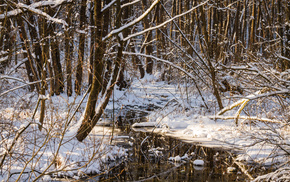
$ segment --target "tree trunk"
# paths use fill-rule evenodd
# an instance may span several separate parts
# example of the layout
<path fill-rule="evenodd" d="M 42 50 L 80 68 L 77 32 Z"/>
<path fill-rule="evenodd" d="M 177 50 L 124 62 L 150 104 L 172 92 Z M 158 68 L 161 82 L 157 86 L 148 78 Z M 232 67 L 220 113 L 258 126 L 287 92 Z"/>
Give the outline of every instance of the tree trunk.
<path fill-rule="evenodd" d="M 76 74 L 75 85 L 75 91 L 77 95 L 80 95 L 81 93 L 81 89 L 83 73 L 84 52 L 85 42 L 85 34 L 81 32 L 80 34 L 79 41 L 78 58 Z M 85 13 L 86 7 L 86 0 L 82 0 L 81 2 L 80 17 L 80 30 L 83 30 L 86 20 L 86 11 Z"/>
<path fill-rule="evenodd" d="M 112 60 L 108 59 L 105 61 L 104 70 L 103 87 L 102 92 L 102 96 L 105 93 L 108 82 L 110 78 L 112 66 L 113 65 Z M 111 20 L 110 13 L 111 15 L 110 10 L 105 10 L 107 11 L 103 12 L 103 17 L 106 17 L 106 21 L 104 21 L 103 29 L 103 33 L 104 35 L 108 34 L 109 30 L 110 22 Z M 106 5 L 110 3 L 112 1 L 110 0 L 105 0 L 105 3 Z M 106 44 L 103 44 L 103 49 L 106 50 Z"/>
<path fill-rule="evenodd" d="M 90 35 L 91 38 L 90 43 L 90 49 L 89 66 L 89 71 L 88 75 L 89 85 L 91 85 L 93 80 L 93 66 L 94 58 L 95 46 L 94 48 L 95 40 L 95 27 L 91 27 L 90 32 L 91 30 Z M 93 25 L 94 25 L 94 20 L 93 5 L 92 6 L 91 4 L 92 8 L 90 15 L 90 24 Z M 93 4 L 93 2 L 90 3 Z"/>
<path fill-rule="evenodd" d="M 152 58 L 147 57 L 145 58 L 146 66 L 146 73 L 151 74 L 153 73 L 153 62 Z M 145 54 L 148 55 L 152 55 L 153 51 L 153 47 L 152 44 L 149 44 L 145 46 Z M 148 16 L 144 18 L 143 23 L 144 29 L 146 29 L 150 27 L 150 23 L 149 25 L 150 19 L 150 13 Z M 145 35 L 146 39 L 145 37 L 146 42 L 150 42 L 152 39 L 152 32 L 150 31 Z M 143 9 L 147 9 L 147 2 L 146 0 L 142 0 Z"/>
<path fill-rule="evenodd" d="M 65 54 L 66 72 L 67 91 L 67 95 L 70 96 L 72 95 L 72 72 L 73 50 L 71 30 L 68 27 L 65 31 Z M 69 3 L 66 8 L 67 10 L 66 21 L 70 28 L 71 23 L 72 7 Z"/>
<path fill-rule="evenodd" d="M 96 79 L 102 75 L 96 75 L 100 68 L 102 70 L 102 60 L 95 60 L 95 64 L 96 68 L 94 72 L 94 76 L 93 83 L 90 94 L 88 100 L 85 115 L 81 125 L 78 131 L 76 136 L 79 141 L 83 141 L 88 135 L 96 124 L 103 113 L 103 112 L 109 101 L 120 71 L 120 66 L 122 58 L 123 43 L 119 36 L 117 38 L 119 42 L 117 57 L 114 63 L 114 69 L 113 74 L 110 81 L 110 85 L 107 89 L 101 102 L 96 113 L 94 112 L 96 102 L 95 98 L 97 93 L 97 96 L 101 89 L 101 80 Z M 96 42 L 99 46 L 96 47 L 96 51 L 100 57 L 96 56 L 96 58 L 102 58 L 103 54 L 102 49 L 103 48 L 102 43 L 102 32 L 101 25 L 102 27 L 101 15 L 102 17 L 101 10 L 101 4 L 99 0 L 95 0 L 95 18 L 97 29 L 97 35 Z M 120 0 L 117 1 L 116 28 L 118 28 L 121 26 L 121 16 Z"/>
<path fill-rule="evenodd" d="M 64 85 L 63 80 L 63 76 L 62 69 L 60 61 L 60 56 L 58 44 L 59 46 L 59 44 L 56 37 L 51 40 L 51 51 L 53 67 L 55 79 L 54 85 L 55 83 L 55 93 L 56 95 L 60 95 L 60 93 L 63 93 L 63 89 Z M 54 36 L 56 36 L 55 34 Z"/>
<path fill-rule="evenodd" d="M 29 81 L 31 82 L 36 81 L 38 80 L 37 73 L 35 68 L 33 64 L 34 64 L 33 57 L 30 51 L 31 50 L 28 43 L 26 42 L 28 41 L 27 34 L 25 28 L 24 22 L 18 16 L 17 21 L 17 22 L 20 28 L 19 31 L 20 38 L 23 43 L 24 49 L 26 52 L 24 53 L 24 57 L 27 57 L 28 61 L 25 62 L 26 69 Z M 36 85 L 34 88 L 34 85 L 30 85 L 30 90 L 33 91 L 35 87 L 39 93 L 40 89 L 40 85 L 38 84 L 34 84 Z"/>
<path fill-rule="evenodd" d="M 255 50 L 255 44 L 254 46 L 255 40 L 255 35 L 256 31 L 255 33 L 256 28 L 255 25 L 256 27 L 255 22 L 255 18 L 254 18 L 256 14 L 256 8 L 255 1 L 253 1 L 251 18 L 250 34 L 249 47 L 251 50 L 252 51 L 254 52 Z"/>
<path fill-rule="evenodd" d="M 29 20 L 31 23 L 34 22 L 34 25 L 32 26 L 31 27 L 29 23 L 28 25 L 29 31 L 32 43 L 33 50 L 35 55 L 35 60 L 36 66 L 38 73 L 39 78 L 42 77 L 42 67 L 44 63 L 43 64 L 42 56 L 42 52 L 40 44 L 39 39 L 40 36 L 38 35 L 39 29 L 39 23 L 35 18 L 32 12 L 28 12 L 29 18 Z M 27 4 L 29 5 L 31 4 L 29 0 L 26 0 Z"/>
<path fill-rule="evenodd" d="M 289 25 L 290 17 L 290 3 L 288 0 L 287 7 L 288 11 L 287 9 L 288 24 L 286 26 L 286 41 L 285 39 L 286 52 L 285 56 L 289 59 L 290 59 L 290 23 Z M 286 60 L 284 60 L 285 64 L 285 70 L 290 68 L 290 62 Z"/>
<path fill-rule="evenodd" d="M 94 68 L 92 85 L 85 111 L 83 120 L 81 125 L 77 132 L 77 136 L 76 136 L 79 141 L 81 141 L 86 138 L 94 126 L 97 121 L 95 119 L 94 121 L 96 103 L 98 99 L 99 94 L 102 88 L 103 78 L 102 80 L 103 66 L 103 52 L 102 31 L 102 15 L 101 8 L 102 10 L 102 5 L 101 1 L 97 0 L 94 0 L 94 19 L 96 28 L 95 33 L 96 37 L 95 42 Z"/>
<path fill-rule="evenodd" d="M 240 1 L 238 1 L 237 4 L 235 19 L 234 31 L 235 37 L 235 58 L 234 62 L 236 63 L 240 62 L 241 57 L 240 56 L 240 52 L 241 52 L 239 43 L 240 39 L 240 20 L 239 22 L 240 18 Z"/>

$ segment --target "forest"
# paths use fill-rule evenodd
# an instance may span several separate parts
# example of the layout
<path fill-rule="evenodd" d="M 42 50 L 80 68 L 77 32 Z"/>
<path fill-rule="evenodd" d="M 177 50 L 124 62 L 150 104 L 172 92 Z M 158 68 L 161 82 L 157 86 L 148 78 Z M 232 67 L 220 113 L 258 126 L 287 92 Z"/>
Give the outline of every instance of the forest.
<path fill-rule="evenodd" d="M 4 0 L 0 4 L 0 98 L 0 181 L 35 181 L 59 174 L 82 177 L 79 171 L 88 174 L 102 171 L 84 171 L 108 151 L 118 151 L 114 154 L 121 158 L 126 153 L 124 149 L 106 144 L 91 137 L 95 127 L 104 117 L 108 109 L 114 106 L 118 93 L 128 94 L 126 99 L 120 100 L 120 107 L 133 104 L 128 102 L 130 93 L 141 80 L 144 85 L 139 88 L 150 86 L 150 78 L 162 85 L 169 85 L 181 91 L 178 96 L 161 107 L 176 108 L 173 115 L 186 115 L 190 113 L 215 122 L 233 123 L 234 130 L 243 130 L 243 127 L 256 127 L 258 134 L 252 136 L 254 143 L 263 143 L 274 148 L 268 156 L 277 170 L 273 175 L 254 177 L 247 172 L 250 180 L 289 180 L 290 166 L 290 19 L 290 2 L 285 0 L 100 0 Z M 82 147 L 86 148 L 83 159 L 80 154 L 70 158 L 64 156 L 65 150 L 83 154 Z M 280 155 L 284 157 L 278 163 L 274 158 Z M 70 149 L 63 147 L 69 143 Z M 171 128 L 169 120 L 167 124 Z"/>

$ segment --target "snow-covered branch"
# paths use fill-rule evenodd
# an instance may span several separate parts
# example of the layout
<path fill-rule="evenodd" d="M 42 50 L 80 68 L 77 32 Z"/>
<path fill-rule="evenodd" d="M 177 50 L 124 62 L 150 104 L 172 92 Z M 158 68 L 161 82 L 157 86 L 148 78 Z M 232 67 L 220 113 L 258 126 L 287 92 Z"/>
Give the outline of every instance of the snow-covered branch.
<path fill-rule="evenodd" d="M 103 12 L 112 6 L 117 0 L 114 0 L 109 3 L 110 4 L 105 5 L 101 11 L 102 12 Z"/>
<path fill-rule="evenodd" d="M 283 122 L 278 120 L 266 118 L 261 118 L 253 116 L 239 116 L 240 119 L 247 120 L 254 120 L 263 122 L 272 123 L 278 123 L 283 124 Z M 229 120 L 236 119 L 236 116 L 210 116 L 208 117 L 212 119 L 216 119 Z M 243 124 L 243 123 L 244 122 L 240 123 Z"/>
<path fill-rule="evenodd" d="M 43 16 L 49 20 L 53 22 L 65 25 L 67 25 L 65 21 L 60 19 L 54 18 L 50 16 L 46 13 L 36 8 L 46 7 L 44 6 L 49 6 L 53 7 L 61 5 L 65 3 L 69 3 L 73 1 L 71 0 L 49 0 L 45 1 L 42 1 L 30 4 L 31 5 L 27 5 L 22 3 L 15 4 L 17 3 L 11 2 L 13 4 L 18 8 L 7 12 L 5 12 L 2 14 L 0 14 L 0 20 L 1 20 L 7 17 L 9 18 L 10 17 L 16 16 L 26 10 L 31 11 L 39 15 Z"/>
<path fill-rule="evenodd" d="M 251 95 L 247 96 L 246 99 L 253 100 L 264 97 L 266 97 L 282 94 L 290 94 L 290 89 L 285 89 L 277 91 L 261 94 L 253 95 Z"/>
<path fill-rule="evenodd" d="M 278 123 L 282 123 L 281 121 L 264 118 L 253 117 L 249 116 L 240 116 L 241 113 L 244 108 L 249 101 L 252 100 L 264 97 L 281 94 L 290 94 L 290 91 L 285 89 L 286 90 L 284 90 L 273 92 L 262 94 L 268 89 L 264 89 L 259 91 L 258 91 L 254 94 L 249 95 L 244 98 L 237 101 L 218 112 L 216 116 L 210 117 L 213 119 L 222 119 L 226 120 L 231 119 L 235 119 L 236 123 L 237 126 L 238 124 L 238 120 L 239 118 L 247 120 L 256 120 L 265 122 Z M 235 115 L 236 116 L 221 116 L 221 115 L 230 110 L 238 106 L 240 106 L 238 110 Z"/>
<path fill-rule="evenodd" d="M 124 41 L 128 41 L 127 40 L 132 38 L 143 34 L 149 31 L 150 31 L 160 28 L 176 19 L 186 15 L 187 14 L 200 7 L 201 6 L 205 5 L 209 0 L 206 1 L 198 5 L 183 13 L 175 16 L 175 17 L 172 18 L 154 27 L 151 27 L 142 31 L 130 35 L 125 38 L 124 37 Z"/>
<path fill-rule="evenodd" d="M 125 4 L 121 5 L 121 8 L 125 8 L 124 7 L 132 5 L 141 1 L 142 0 L 134 0 L 136 1 L 129 2 Z"/>
<path fill-rule="evenodd" d="M 23 79 L 18 78 L 10 76 L 2 75 L 0 76 L 0 80 L 3 79 L 9 79 L 21 82 L 27 84 Z"/>
<path fill-rule="evenodd" d="M 0 93 L 0 97 L 7 94 L 8 93 L 15 90 L 25 87 L 29 85 L 31 85 L 42 82 L 42 80 L 38 80 L 38 81 L 31 82 L 27 82 L 23 85 L 13 88 L 4 92 Z M 48 81 L 54 78 L 47 78 L 46 81 Z"/>
<path fill-rule="evenodd" d="M 290 59 L 284 56 L 276 54 L 277 57 L 279 58 L 287 61 L 290 62 Z"/>
<path fill-rule="evenodd" d="M 197 78 L 193 77 L 195 76 L 185 70 L 179 66 L 167 60 L 162 59 L 154 56 L 140 53 L 126 52 L 124 50 L 123 54 L 126 55 L 131 55 L 138 56 L 147 57 L 153 59 L 157 61 L 163 62 L 181 71 L 187 75 L 191 78 L 195 80 Z"/>
<path fill-rule="evenodd" d="M 128 28 L 136 24 L 145 18 L 159 2 L 161 0 L 155 0 L 147 10 L 140 16 L 133 21 L 129 23 L 124 25 L 121 27 L 117 29 L 112 30 L 109 34 L 104 37 L 103 37 L 102 41 L 104 41 L 108 39 L 117 34 L 118 34 L 127 28 Z"/>
<path fill-rule="evenodd" d="M 167 64 L 170 65 L 175 68 L 181 71 L 187 75 L 187 76 L 191 78 L 194 83 L 194 84 L 200 95 L 207 109 L 208 109 L 208 107 L 202 94 L 195 80 L 196 80 L 196 77 L 190 73 L 186 71 L 186 70 L 179 66 L 167 60 L 161 59 L 157 57 L 150 55 L 139 53 L 125 52 L 124 50 L 123 54 L 126 55 L 133 55 L 137 56 L 148 57 L 157 61 L 159 61 Z"/>
<path fill-rule="evenodd" d="M 51 16 L 44 12 L 31 6 L 21 3 L 19 3 L 16 5 L 17 7 L 23 9 L 21 8 L 27 9 L 27 10 L 39 15 L 40 15 L 46 18 L 46 19 L 55 23 L 62 24 L 65 26 L 69 26 L 68 25 L 64 20 L 56 18 L 51 17 Z"/>

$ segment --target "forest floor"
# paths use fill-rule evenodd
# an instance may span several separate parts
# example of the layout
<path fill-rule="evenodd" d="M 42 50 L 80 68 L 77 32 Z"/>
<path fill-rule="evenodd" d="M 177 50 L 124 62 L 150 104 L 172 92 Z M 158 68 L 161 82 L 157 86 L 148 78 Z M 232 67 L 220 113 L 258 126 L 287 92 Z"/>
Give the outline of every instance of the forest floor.
<path fill-rule="evenodd" d="M 1 130 L 0 156 L 4 156 L 7 152 L 14 155 L 6 156 L 10 162 L 4 164 L 0 173 L 0 181 L 15 180 L 19 177 L 26 180 L 35 179 L 44 171 L 46 175 L 42 176 L 42 180 L 49 180 L 54 176 L 66 176 L 78 179 L 86 174 L 103 172 L 107 170 L 103 164 L 120 158 L 127 157 L 126 149 L 119 147 L 110 144 L 112 131 L 99 126 L 81 143 L 74 137 L 79 126 L 86 103 L 86 97 L 82 103 L 82 96 L 68 97 L 64 94 L 48 98 L 47 102 L 46 116 L 47 120 L 42 131 L 38 130 L 39 113 L 37 112 L 34 120 L 32 120 L 33 111 L 38 99 L 37 94 L 20 89 L 20 90 L 9 93 L 6 98 L 1 100 L 0 114 L 2 123 Z M 265 166 L 278 167 L 289 162 L 290 140 L 290 130 L 279 123 L 249 122 L 241 120 L 237 127 L 234 120 L 211 119 L 220 110 L 214 107 L 215 100 L 213 94 L 203 91 L 208 109 L 202 99 L 185 84 L 170 84 L 160 81 L 153 76 L 147 76 L 141 80 L 133 80 L 129 89 L 121 91 L 115 88 L 114 95 L 108 105 L 107 110 L 117 109 L 121 110 L 125 105 L 148 113 L 148 123 L 135 123 L 132 127 L 155 126 L 154 131 L 161 134 L 179 138 L 188 142 L 200 143 L 210 147 L 230 148 L 239 151 L 236 160 Z M 10 147 L 19 132 L 27 127 L 15 143 L 14 148 Z M 226 106 L 232 104 L 235 100 L 229 99 L 223 104 Z M 227 115 L 235 115 L 236 109 L 227 111 Z M 151 111 L 145 111 L 144 106 L 156 108 Z M 79 104 L 80 106 L 75 114 L 73 114 Z"/>

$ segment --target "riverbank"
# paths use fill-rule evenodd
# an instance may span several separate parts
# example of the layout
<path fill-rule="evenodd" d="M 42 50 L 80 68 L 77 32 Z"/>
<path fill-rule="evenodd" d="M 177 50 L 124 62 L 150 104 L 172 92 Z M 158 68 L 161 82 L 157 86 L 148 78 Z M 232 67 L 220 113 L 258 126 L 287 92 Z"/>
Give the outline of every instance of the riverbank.
<path fill-rule="evenodd" d="M 0 181 L 30 180 L 39 179 L 51 181 L 54 177 L 65 177 L 75 179 L 79 179 L 88 175 L 109 171 L 108 163 L 114 164 L 115 160 L 129 157 L 126 149 L 121 146 L 111 145 L 112 137 L 112 130 L 105 127 L 95 127 L 92 133 L 82 142 L 78 142 L 75 137 L 86 103 L 86 98 L 82 101 L 82 96 L 68 97 L 64 94 L 47 98 L 46 119 L 41 132 L 38 128 L 39 111 L 36 112 L 35 118 L 31 120 L 34 110 L 32 106 L 36 105 L 38 99 L 37 95 L 21 89 L 7 95 L 7 100 L 1 100 L 1 135 L 2 139 L 0 151 L 1 157 L 5 156 L 11 162 L 5 162 L 1 170 Z M 189 84 L 183 83 L 169 83 L 158 80 L 158 76 L 147 76 L 141 80 L 133 80 L 129 89 L 120 91 L 116 88 L 102 119 L 99 123 L 105 122 L 106 118 L 114 117 L 114 121 L 118 121 L 119 116 L 129 107 L 135 116 L 130 119 L 138 118 L 143 112 L 148 115 L 145 120 L 138 120 L 140 126 L 153 126 L 153 132 L 166 136 L 174 137 L 188 142 L 210 147 L 233 149 L 239 152 L 235 159 L 240 162 L 249 163 L 259 166 L 270 166 L 277 169 L 282 164 L 289 164 L 289 131 L 278 123 L 271 124 L 262 122 L 248 122 L 244 121 L 238 126 L 231 120 L 210 119 L 220 110 L 214 107 L 215 101 L 211 93 L 203 91 L 203 95 L 206 100 L 207 109 L 204 102 Z M 224 105 L 230 105 L 235 100 L 228 99 Z M 232 110 L 227 113 L 231 115 L 236 112 Z M 21 137 L 16 138 L 17 133 L 21 133 Z M 13 156 L 10 159 L 8 153 Z M 272 104 L 267 107 L 274 107 Z M 115 131 L 119 130 L 115 126 Z"/>

